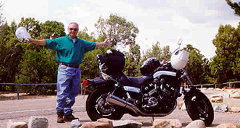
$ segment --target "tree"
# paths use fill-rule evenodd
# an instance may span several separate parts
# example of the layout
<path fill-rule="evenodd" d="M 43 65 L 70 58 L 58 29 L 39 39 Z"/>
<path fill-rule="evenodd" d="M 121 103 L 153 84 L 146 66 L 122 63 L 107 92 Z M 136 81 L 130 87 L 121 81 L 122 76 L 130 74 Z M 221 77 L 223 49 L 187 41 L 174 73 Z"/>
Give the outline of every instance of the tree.
<path fill-rule="evenodd" d="M 154 57 L 164 63 L 168 62 L 170 59 L 171 54 L 169 48 L 170 48 L 169 46 L 165 46 L 162 48 L 160 47 L 160 43 L 158 42 L 154 44 L 153 44 L 151 49 L 147 50 L 147 51 L 143 56 L 142 61 L 144 61 L 148 58 Z"/>
<path fill-rule="evenodd" d="M 130 48 L 129 53 L 126 53 L 125 60 L 125 66 L 124 70 L 126 75 L 131 76 L 139 76 L 140 74 L 140 65 L 141 67 L 140 63 L 139 65 L 141 57 L 140 52 L 140 46 L 136 44 L 130 44 Z"/>
<path fill-rule="evenodd" d="M 78 33 L 78 37 L 82 39 L 92 41 L 96 41 L 96 39 L 94 37 L 94 33 L 91 33 L 89 36 L 88 31 L 88 30 L 89 29 L 85 28 L 84 29 L 79 31 Z M 101 41 L 105 40 L 105 38 L 98 38 L 99 41 Z"/>
<path fill-rule="evenodd" d="M 41 30 L 39 21 L 35 20 L 35 18 L 25 18 L 23 17 L 18 25 L 18 27 L 23 26 L 21 27 L 25 27 L 30 34 L 32 38 L 39 38 L 40 36 Z"/>
<path fill-rule="evenodd" d="M 103 55 L 108 48 L 109 50 L 109 47 L 101 47 L 99 48 L 98 48 L 88 52 L 84 55 L 84 59 L 82 64 L 80 65 L 81 67 L 82 76 L 81 77 L 82 80 L 86 79 L 93 78 L 97 77 L 99 75 L 98 68 L 98 64 L 96 56 L 98 54 Z M 78 36 L 79 37 L 82 39 L 92 41 L 101 42 L 105 40 L 106 39 L 99 36 L 98 40 L 93 37 L 94 33 L 91 34 L 93 35 L 89 35 L 87 32 L 87 28 L 83 29 L 84 30 L 79 31 Z"/>
<path fill-rule="evenodd" d="M 216 56 L 214 56 L 212 62 L 210 63 L 211 73 L 214 77 L 215 76 L 216 83 L 221 83 L 225 82 L 230 81 L 240 80 L 240 65 L 239 61 L 240 55 L 240 24 L 237 29 L 236 29 L 230 25 L 224 25 L 226 26 L 221 25 L 219 28 L 218 33 L 213 41 L 214 46 L 215 44 L 216 50 Z"/>
<path fill-rule="evenodd" d="M 56 70 L 58 65 L 55 61 L 55 59 L 56 58 L 52 57 L 52 52 L 43 48 L 44 49 L 40 49 L 40 51 L 32 50 L 27 50 L 22 57 L 21 63 L 19 65 L 19 72 L 16 76 L 16 83 L 32 84 L 47 83 L 55 83 L 57 74 L 57 70 Z M 54 93 L 55 87 L 53 86 L 21 86 L 21 89 L 26 92 L 32 94 L 43 94 Z"/>
<path fill-rule="evenodd" d="M 104 19 L 100 17 L 98 21 L 95 25 L 98 31 L 98 37 L 96 40 L 94 37 L 94 33 L 90 33 L 92 34 L 90 36 L 87 32 L 87 28 L 79 32 L 78 36 L 83 39 L 88 40 L 100 42 L 105 40 L 107 38 L 112 40 L 113 41 L 113 45 L 116 45 L 117 42 L 122 42 L 124 45 L 133 44 L 134 46 L 135 42 L 136 35 L 138 32 L 138 30 L 133 23 L 126 20 L 126 19 L 116 15 L 111 14 L 108 19 Z M 82 64 L 81 63 L 81 68 L 83 76 L 81 77 L 84 79 L 89 78 L 93 78 L 97 76 L 98 76 L 98 70 L 97 64 L 96 55 L 99 54 L 103 55 L 107 49 L 111 48 L 110 47 L 102 48 L 103 47 L 96 49 L 85 54 L 84 60 Z M 88 64 L 91 63 L 91 65 Z"/>
<path fill-rule="evenodd" d="M 188 63 L 186 67 L 186 69 L 188 73 L 191 78 L 192 82 L 195 84 L 203 84 L 207 83 L 209 78 L 205 71 L 207 71 L 207 59 L 201 54 L 199 50 L 193 47 L 192 45 L 188 44 L 185 49 L 189 52 L 189 59 Z"/>
<path fill-rule="evenodd" d="M 2 11 L 0 12 L 0 28 L 4 24 L 5 18 L 3 17 L 3 14 Z M 0 2 L 0 10 L 2 10 L 3 4 L 2 2 Z M 2 32 L 0 31 L 0 32 Z M 0 29 L 1 30 L 1 29 Z"/>
<path fill-rule="evenodd" d="M 18 41 L 15 36 L 14 33 L 16 29 L 16 25 L 13 21 L 9 27 L 7 23 L 6 23 L 1 27 L 3 31 L 0 34 L 0 61 L 1 59 L 0 66 L 0 82 L 10 82 L 10 83 L 15 81 L 15 75 L 18 70 L 18 64 L 20 63 L 22 51 L 23 51 L 21 45 L 19 45 Z M 12 86 L 11 90 L 15 91 L 14 90 L 14 87 Z M 6 88 L 1 88 L 4 90 L 6 90 Z"/>
<path fill-rule="evenodd" d="M 240 2 L 236 3 L 238 2 L 233 2 L 230 0 L 226 0 L 227 4 L 234 10 L 236 15 L 240 16 Z"/>
<path fill-rule="evenodd" d="M 167 46 L 165 46 L 162 48 L 162 52 L 159 60 L 163 62 L 164 63 L 168 62 L 169 61 L 171 56 L 170 48 L 167 44 Z"/>
<path fill-rule="evenodd" d="M 54 21 L 47 21 L 45 22 L 40 24 L 41 31 L 40 34 L 40 38 L 45 39 L 53 39 L 57 37 L 64 36 L 67 34 L 64 31 L 64 24 L 60 22 Z"/>
<path fill-rule="evenodd" d="M 30 84 L 37 83 L 35 84 L 42 83 L 55 83 L 56 79 L 57 70 L 57 66 L 58 64 L 55 59 L 56 58 L 55 51 L 48 49 L 47 49 L 42 46 L 38 46 L 33 44 L 27 43 L 22 43 L 20 44 L 24 46 L 24 51 L 22 57 L 21 62 L 18 67 L 19 71 L 16 76 L 16 83 L 32 83 Z M 33 18 L 28 18 L 26 19 L 22 18 L 22 22 L 20 22 L 18 26 L 23 26 L 27 28 L 27 29 L 34 38 L 55 38 L 57 37 L 66 35 L 64 31 L 64 27 L 62 23 L 54 21 L 47 21 L 43 23 L 39 23 L 38 21 Z M 54 92 L 55 88 L 54 86 L 44 86 L 38 87 L 33 86 L 29 87 L 23 87 L 21 88 L 27 92 L 34 94 L 35 93 L 41 94 L 45 94 L 49 93 L 49 89 L 51 94 L 52 93 Z M 43 90 L 41 91 L 36 91 L 38 90 Z"/>
<path fill-rule="evenodd" d="M 5 41 L 4 43 L 5 36 L 6 36 L 4 32 L 5 32 L 4 30 L 4 26 L 8 25 L 7 24 L 3 25 L 3 21 L 4 23 L 3 19 L 2 14 L 3 16 L 2 12 L 1 10 L 0 14 L 0 61 L 1 59 L 0 64 L 0 82 L 4 81 L 3 80 L 3 78 L 2 78 L 4 73 L 2 73 L 6 71 L 4 71 L 5 69 L 5 68 L 2 62 L 3 62 L 6 51 L 5 53 L 5 49 L 6 50 L 4 46 Z M 1 1 L 0 6 L 0 11 L 1 9 L 2 11 L 2 7 L 3 5 Z M 2 90 L 2 86 L 0 86 L 0 91 Z"/>
<path fill-rule="evenodd" d="M 100 17 L 97 23 L 95 26 L 97 29 L 100 35 L 102 35 L 106 38 L 113 40 L 114 45 L 116 45 L 116 43 L 120 42 L 126 45 L 127 44 L 135 43 L 135 39 L 137 34 L 139 31 L 137 27 L 135 27 L 135 26 L 132 22 L 128 21 L 124 18 L 117 15 L 111 14 L 109 17 L 109 19 L 104 19 Z"/>

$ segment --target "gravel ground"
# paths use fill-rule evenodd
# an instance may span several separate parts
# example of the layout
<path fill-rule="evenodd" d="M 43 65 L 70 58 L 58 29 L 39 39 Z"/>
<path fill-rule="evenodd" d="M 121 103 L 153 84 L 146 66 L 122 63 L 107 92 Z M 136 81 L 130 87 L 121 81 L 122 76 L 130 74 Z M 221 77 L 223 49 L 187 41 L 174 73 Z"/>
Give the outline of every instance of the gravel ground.
<path fill-rule="evenodd" d="M 70 122 L 61 124 L 56 123 L 55 104 L 56 97 L 54 96 L 46 96 L 44 97 L 33 97 L 30 99 L 10 100 L 0 101 L 1 102 L 0 109 L 0 128 L 6 128 L 7 123 L 9 120 L 16 121 L 26 121 L 28 120 L 30 116 L 40 116 L 45 117 L 48 119 L 49 123 L 49 128 L 69 128 L 70 126 Z M 216 126 L 222 123 L 229 123 L 231 122 L 240 124 L 240 114 L 238 113 L 226 112 L 215 112 L 215 118 L 211 127 L 211 128 Z M 87 96 L 83 96 L 79 95 L 80 96 L 77 96 L 76 102 L 73 108 L 74 110 L 74 115 L 79 118 L 80 118 L 80 122 L 89 122 L 90 120 L 86 113 L 85 108 L 85 103 Z M 184 127 L 191 122 L 191 120 L 186 111 L 184 111 L 176 109 L 174 112 L 167 116 L 163 117 L 157 117 L 153 119 L 155 119 L 178 119 L 182 122 L 183 126 Z M 127 115 L 124 115 L 122 119 L 132 119 L 143 123 L 143 128 L 150 128 L 153 120 L 151 117 L 134 117 L 130 115 L 126 114 Z M 224 103 L 234 106 L 240 106 L 240 99 L 238 99 L 224 98 Z M 201 90 L 208 96 L 210 96 L 214 94 L 218 94 L 227 95 L 225 94 L 227 93 L 220 90 Z M 213 103 L 213 106 L 224 104 L 222 103 Z"/>

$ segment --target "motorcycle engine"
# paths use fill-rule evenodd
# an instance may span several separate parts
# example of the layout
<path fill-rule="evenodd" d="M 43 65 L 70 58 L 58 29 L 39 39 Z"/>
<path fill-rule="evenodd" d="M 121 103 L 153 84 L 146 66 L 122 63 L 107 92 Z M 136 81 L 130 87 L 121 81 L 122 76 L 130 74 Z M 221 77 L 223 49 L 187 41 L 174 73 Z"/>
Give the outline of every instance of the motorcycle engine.
<path fill-rule="evenodd" d="M 151 83 L 142 88 L 143 95 L 142 98 L 142 109 L 146 112 L 152 112 L 157 113 L 155 112 L 167 113 L 171 111 L 175 107 L 176 103 L 176 98 L 174 98 L 175 92 L 176 92 L 174 87 L 169 84 L 166 83 L 164 78 L 160 80 L 156 79 Z"/>

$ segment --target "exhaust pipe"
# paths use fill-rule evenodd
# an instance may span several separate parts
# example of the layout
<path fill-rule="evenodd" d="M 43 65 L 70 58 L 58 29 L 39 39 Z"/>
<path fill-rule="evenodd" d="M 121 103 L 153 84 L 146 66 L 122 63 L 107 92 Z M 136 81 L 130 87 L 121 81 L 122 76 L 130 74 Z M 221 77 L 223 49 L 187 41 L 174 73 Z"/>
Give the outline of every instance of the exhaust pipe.
<path fill-rule="evenodd" d="M 132 111 L 138 115 L 141 116 L 162 116 L 160 117 L 165 116 L 171 113 L 174 109 L 170 112 L 168 113 L 154 114 L 155 113 L 151 114 L 145 113 L 138 109 L 139 108 L 134 105 L 124 100 L 122 100 L 122 99 L 118 97 L 113 95 L 109 95 L 106 100 L 107 102 L 111 104 L 120 106 L 128 109 Z"/>
<path fill-rule="evenodd" d="M 109 95 L 107 99 L 106 100 L 108 103 L 120 106 L 128 109 L 133 111 L 134 113 L 139 114 L 137 110 L 138 108 L 134 105 L 130 103 L 125 101 L 126 100 L 122 100 L 122 99 L 118 97 L 113 95 Z"/>

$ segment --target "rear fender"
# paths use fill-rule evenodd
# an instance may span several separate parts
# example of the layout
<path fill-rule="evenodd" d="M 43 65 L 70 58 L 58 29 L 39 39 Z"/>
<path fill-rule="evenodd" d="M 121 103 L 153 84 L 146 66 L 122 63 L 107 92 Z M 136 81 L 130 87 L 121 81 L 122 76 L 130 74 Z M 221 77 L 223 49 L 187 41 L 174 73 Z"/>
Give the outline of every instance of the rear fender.
<path fill-rule="evenodd" d="M 92 79 L 88 79 L 89 85 L 97 86 L 98 85 L 105 84 L 107 81 L 99 77 Z"/>
<path fill-rule="evenodd" d="M 111 83 L 113 83 L 113 81 L 106 80 L 102 79 L 104 78 L 98 77 L 97 78 L 84 80 L 82 83 L 82 86 L 84 91 L 91 92 L 97 88 L 97 87 L 109 85 Z"/>

